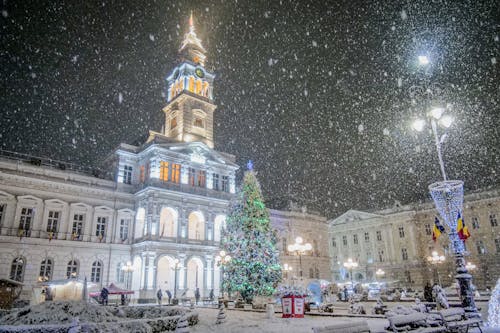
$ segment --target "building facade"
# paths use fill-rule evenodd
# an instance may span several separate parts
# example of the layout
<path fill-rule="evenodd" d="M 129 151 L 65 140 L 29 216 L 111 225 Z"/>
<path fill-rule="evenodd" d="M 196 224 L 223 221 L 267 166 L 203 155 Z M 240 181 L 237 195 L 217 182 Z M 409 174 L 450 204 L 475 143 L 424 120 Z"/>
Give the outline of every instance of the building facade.
<path fill-rule="evenodd" d="M 280 251 L 280 260 L 283 267 L 291 268 L 291 272 L 283 269 L 283 283 L 288 284 L 305 285 L 312 280 L 331 280 L 331 260 L 328 248 L 329 239 L 328 234 L 328 225 L 325 217 L 310 213 L 293 207 L 287 211 L 276 210 L 270 209 L 270 215 L 271 223 L 273 227 L 277 232 L 279 242 L 278 247 Z M 299 256 L 297 252 L 288 252 L 288 245 L 295 243 L 297 237 L 301 237 L 304 244 L 308 242 L 312 246 L 311 250 L 305 252 Z"/>
<path fill-rule="evenodd" d="M 367 282 L 381 280 L 405 287 L 420 288 L 428 282 L 441 282 L 446 286 L 453 284 L 455 275 L 454 262 L 446 234 L 442 234 L 435 242 L 432 238 L 432 231 L 437 213 L 432 202 L 427 204 L 403 206 L 371 213 L 351 210 L 337 218 L 328 221 L 330 237 L 329 244 L 334 281 L 341 282 L 350 281 L 351 275 L 354 281 Z M 466 260 L 474 265 L 470 271 L 473 276 L 473 283 L 480 288 L 493 287 L 500 274 L 500 229 L 498 225 L 498 217 L 500 213 L 500 194 L 498 190 L 465 195 L 464 202 L 463 217 L 471 235 L 465 242 L 468 253 Z M 428 260 L 434 250 L 445 258 L 444 262 L 432 262 Z M 358 267 L 351 271 L 343 266 L 349 258 L 358 263 Z M 378 269 L 380 274 L 375 274 Z"/>
<path fill-rule="evenodd" d="M 24 282 L 23 298 L 29 298 L 32 286 L 41 281 L 64 279 L 71 277 L 85 277 L 99 287 L 114 282 L 137 291 L 135 296 L 141 300 L 153 299 L 159 287 L 191 298 L 197 287 L 203 297 L 212 289 L 219 294 L 220 274 L 216 257 L 229 203 L 236 193 L 235 174 L 239 167 L 235 163 L 235 156 L 213 150 L 213 114 L 216 108 L 213 102 L 213 87 L 214 75 L 205 69 L 205 50 L 196 35 L 191 16 L 189 28 L 179 51 L 181 61 L 167 78 L 167 103 L 163 111 L 165 115 L 164 132 L 150 131 L 148 140 L 140 146 L 121 144 L 105 161 L 106 173 L 83 169 L 67 163 L 3 152 L 0 157 L 0 268 L 0 276 Z M 123 269 L 129 261 L 132 272 Z"/>

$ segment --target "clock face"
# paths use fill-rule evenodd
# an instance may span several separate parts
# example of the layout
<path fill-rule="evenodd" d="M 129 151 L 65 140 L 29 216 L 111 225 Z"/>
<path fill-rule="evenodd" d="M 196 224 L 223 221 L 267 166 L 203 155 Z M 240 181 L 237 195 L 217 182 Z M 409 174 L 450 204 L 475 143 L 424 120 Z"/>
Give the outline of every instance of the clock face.
<path fill-rule="evenodd" d="M 204 70 L 200 68 L 196 68 L 195 71 L 195 73 L 198 77 L 203 78 L 205 75 L 204 71 L 202 71 Z"/>

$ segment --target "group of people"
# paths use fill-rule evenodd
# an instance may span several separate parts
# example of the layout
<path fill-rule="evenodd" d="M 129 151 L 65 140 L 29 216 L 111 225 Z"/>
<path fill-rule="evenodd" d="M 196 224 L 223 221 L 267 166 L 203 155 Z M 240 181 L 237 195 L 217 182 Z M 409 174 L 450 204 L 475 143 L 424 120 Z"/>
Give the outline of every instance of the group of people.
<path fill-rule="evenodd" d="M 161 305 L 162 303 L 163 294 L 161 290 L 162 289 L 158 289 L 156 296 L 157 296 L 158 304 Z M 170 291 L 171 290 L 166 290 L 166 292 L 165 292 L 168 298 L 168 304 L 171 304 L 172 295 Z"/>
<path fill-rule="evenodd" d="M 158 289 L 157 294 L 156 293 L 158 304 L 161 305 L 162 303 L 163 293 L 161 289 Z M 197 305 L 199 301 L 201 296 L 199 288 L 196 288 L 195 293 L 194 291 L 195 301 Z M 171 304 L 172 299 L 172 295 L 170 291 L 171 290 L 166 290 L 165 292 L 168 298 L 168 304 Z M 209 297 L 210 301 L 213 301 L 214 297 L 214 292 L 212 288 L 210 291 Z"/>

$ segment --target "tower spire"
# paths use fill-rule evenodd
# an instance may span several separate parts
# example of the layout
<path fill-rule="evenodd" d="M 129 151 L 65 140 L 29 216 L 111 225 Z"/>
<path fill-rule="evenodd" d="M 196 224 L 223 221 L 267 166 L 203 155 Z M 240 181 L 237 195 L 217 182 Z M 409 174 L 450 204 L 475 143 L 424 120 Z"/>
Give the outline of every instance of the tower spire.
<path fill-rule="evenodd" d="M 206 57 L 205 55 L 206 51 L 202 45 L 200 40 L 197 36 L 195 32 L 194 21 L 193 16 L 193 12 L 191 11 L 189 19 L 189 32 L 185 36 L 180 48 L 179 52 L 181 56 L 182 60 L 187 60 L 199 65 L 204 66 L 205 61 Z"/>

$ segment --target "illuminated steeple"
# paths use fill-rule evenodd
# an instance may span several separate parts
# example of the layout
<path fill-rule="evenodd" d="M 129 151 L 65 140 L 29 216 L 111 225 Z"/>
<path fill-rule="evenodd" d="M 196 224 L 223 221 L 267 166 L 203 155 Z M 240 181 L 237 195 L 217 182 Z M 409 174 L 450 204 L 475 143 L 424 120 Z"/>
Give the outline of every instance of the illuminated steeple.
<path fill-rule="evenodd" d="M 189 19 L 189 32 L 185 35 L 179 51 L 180 57 L 180 62 L 166 79 L 167 83 L 167 104 L 163 110 L 165 115 L 164 135 L 179 141 L 190 142 L 196 141 L 205 143 L 208 147 L 213 148 L 213 116 L 216 106 L 213 102 L 213 86 L 215 75 L 204 68 L 206 51 L 202 45 L 200 39 L 196 36 L 192 12 Z"/>
<path fill-rule="evenodd" d="M 206 57 L 205 55 L 206 51 L 202 45 L 200 40 L 197 36 L 195 32 L 193 17 L 192 11 L 189 20 L 189 32 L 185 36 L 180 48 L 179 52 L 181 56 L 182 60 L 190 61 L 198 65 L 204 66 Z"/>

